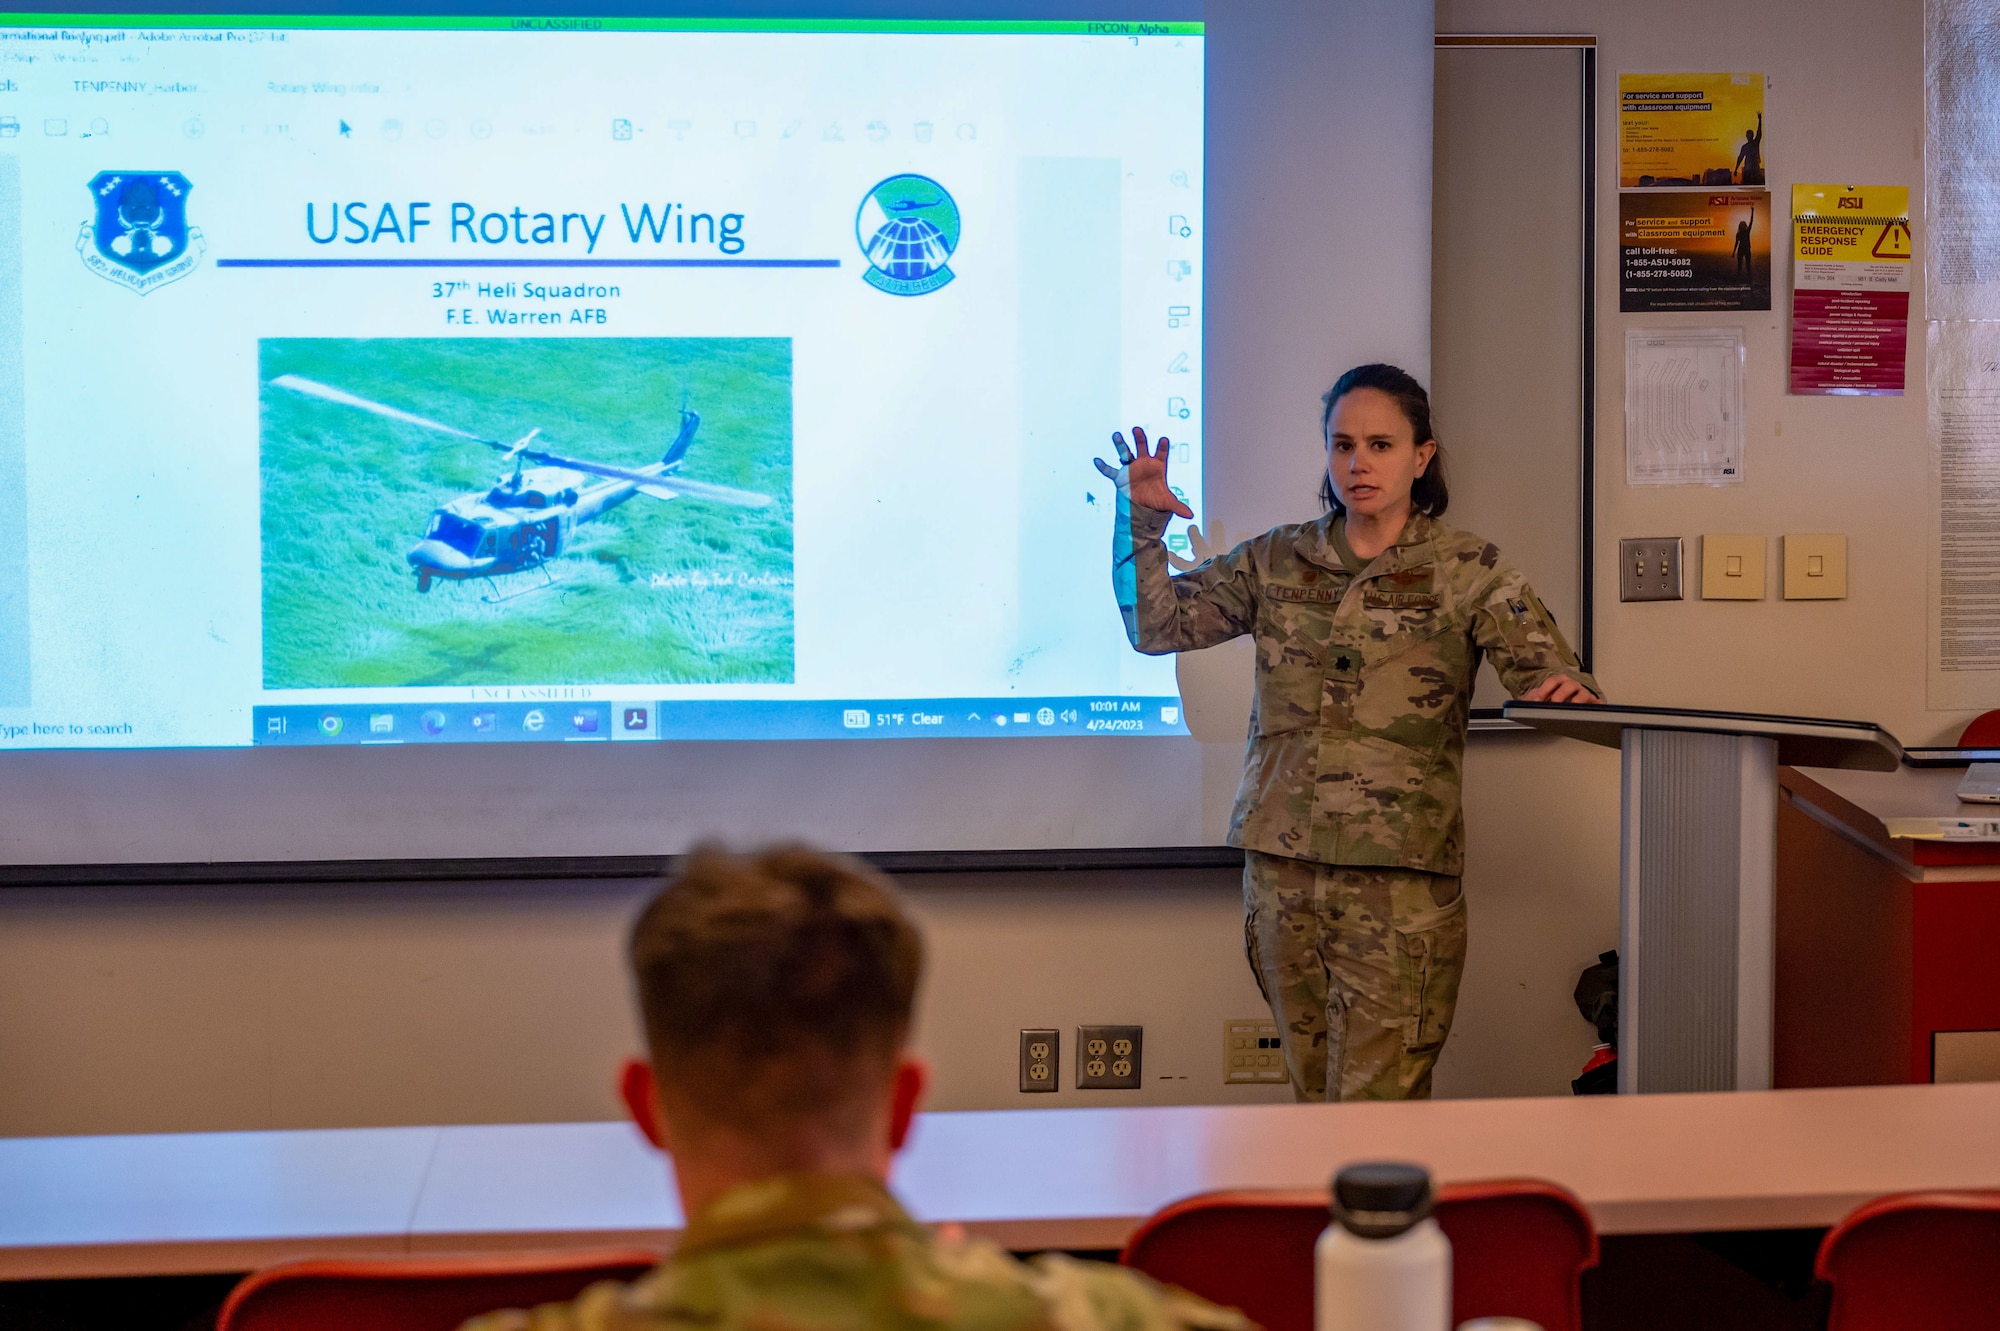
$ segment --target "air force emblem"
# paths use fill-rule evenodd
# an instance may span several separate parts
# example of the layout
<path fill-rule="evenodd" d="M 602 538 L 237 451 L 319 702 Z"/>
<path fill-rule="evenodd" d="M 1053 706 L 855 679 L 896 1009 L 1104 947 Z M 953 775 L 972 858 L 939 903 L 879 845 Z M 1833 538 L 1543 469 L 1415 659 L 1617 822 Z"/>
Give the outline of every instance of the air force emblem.
<path fill-rule="evenodd" d="M 948 263 L 959 243 L 961 219 L 955 202 L 939 183 L 921 175 L 903 174 L 880 181 L 863 201 L 856 218 L 856 238 L 870 266 L 862 276 L 872 287 L 899 296 L 915 296 L 937 290 L 954 279 Z"/>
<path fill-rule="evenodd" d="M 99 275 L 143 295 L 186 275 L 196 267 L 206 247 L 201 231 L 187 225 L 187 196 L 192 186 L 180 172 L 101 171 L 89 184 L 95 214 L 82 228 L 77 248 L 86 266 Z"/>

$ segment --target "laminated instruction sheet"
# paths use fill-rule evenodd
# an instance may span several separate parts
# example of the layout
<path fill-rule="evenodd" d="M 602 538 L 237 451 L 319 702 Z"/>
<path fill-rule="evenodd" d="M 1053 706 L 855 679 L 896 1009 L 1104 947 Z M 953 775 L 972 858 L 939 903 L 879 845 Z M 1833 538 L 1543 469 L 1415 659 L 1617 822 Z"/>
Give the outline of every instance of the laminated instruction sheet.
<path fill-rule="evenodd" d="M 1632 328 L 1626 331 L 1626 384 L 1627 482 L 1632 485 L 1740 483 L 1743 476 L 1743 334 L 1741 329 Z"/>

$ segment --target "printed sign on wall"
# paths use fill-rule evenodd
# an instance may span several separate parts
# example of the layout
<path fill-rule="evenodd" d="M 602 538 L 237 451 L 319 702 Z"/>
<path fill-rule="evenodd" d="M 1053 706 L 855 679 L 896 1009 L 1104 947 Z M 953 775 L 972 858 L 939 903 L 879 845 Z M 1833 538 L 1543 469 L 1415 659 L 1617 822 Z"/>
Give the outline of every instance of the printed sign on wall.
<path fill-rule="evenodd" d="M 1794 258 L 1790 393 L 1800 395 L 1900 395 L 1904 394 L 1913 249 L 1907 187 L 1800 184 L 1793 187 Z"/>
<path fill-rule="evenodd" d="M 1771 306 L 1771 210 L 1768 190 L 1627 192 L 1620 194 L 1620 312 L 1675 310 L 1769 310 Z"/>
<path fill-rule="evenodd" d="M 1765 76 L 1760 73 L 1620 74 L 1619 141 L 1619 188 L 1762 187 L 1767 181 L 1763 151 Z"/>

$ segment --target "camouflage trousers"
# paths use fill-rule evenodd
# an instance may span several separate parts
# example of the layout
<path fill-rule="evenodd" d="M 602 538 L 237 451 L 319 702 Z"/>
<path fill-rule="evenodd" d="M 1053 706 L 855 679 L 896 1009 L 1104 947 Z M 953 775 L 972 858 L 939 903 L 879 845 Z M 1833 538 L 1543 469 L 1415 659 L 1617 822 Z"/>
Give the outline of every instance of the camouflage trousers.
<path fill-rule="evenodd" d="M 1458 878 L 1395 867 L 1329 865 L 1247 850 L 1244 884 L 1246 953 L 1282 1036 L 1283 1050 L 1295 1095 L 1301 1101 L 1430 1098 L 1433 1068 L 1451 1026 L 1465 957 L 1467 916 Z"/>

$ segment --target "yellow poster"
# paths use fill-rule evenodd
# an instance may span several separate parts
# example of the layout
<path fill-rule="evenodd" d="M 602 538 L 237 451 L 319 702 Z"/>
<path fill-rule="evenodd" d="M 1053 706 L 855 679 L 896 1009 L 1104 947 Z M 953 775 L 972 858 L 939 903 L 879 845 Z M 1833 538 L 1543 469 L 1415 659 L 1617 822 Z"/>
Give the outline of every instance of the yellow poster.
<path fill-rule="evenodd" d="M 1763 151 L 1765 76 L 1760 73 L 1620 74 L 1619 188 L 1764 186 L 1767 177 Z"/>

